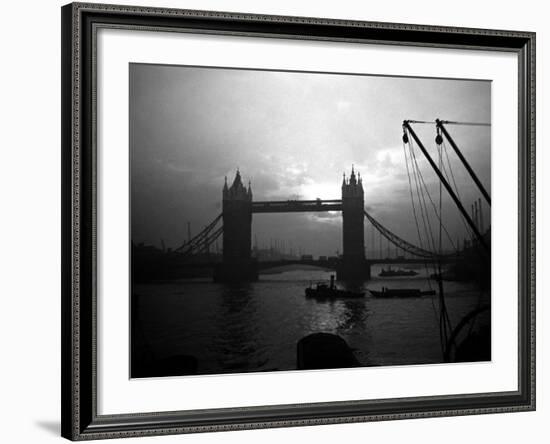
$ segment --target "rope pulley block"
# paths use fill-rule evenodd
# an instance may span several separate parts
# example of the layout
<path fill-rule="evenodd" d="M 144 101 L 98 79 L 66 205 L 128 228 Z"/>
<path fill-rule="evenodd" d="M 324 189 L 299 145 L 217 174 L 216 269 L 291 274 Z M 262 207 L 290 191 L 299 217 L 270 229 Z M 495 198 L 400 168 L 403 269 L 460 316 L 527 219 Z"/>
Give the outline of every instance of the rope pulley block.
<path fill-rule="evenodd" d="M 409 141 L 407 133 L 405 128 L 403 125 L 403 135 L 402 137 L 403 143 L 407 144 Z"/>
<path fill-rule="evenodd" d="M 437 145 L 441 145 L 443 142 L 443 138 L 441 134 L 441 130 L 439 126 L 437 126 L 436 129 L 437 134 L 435 140 L 435 141 Z"/>

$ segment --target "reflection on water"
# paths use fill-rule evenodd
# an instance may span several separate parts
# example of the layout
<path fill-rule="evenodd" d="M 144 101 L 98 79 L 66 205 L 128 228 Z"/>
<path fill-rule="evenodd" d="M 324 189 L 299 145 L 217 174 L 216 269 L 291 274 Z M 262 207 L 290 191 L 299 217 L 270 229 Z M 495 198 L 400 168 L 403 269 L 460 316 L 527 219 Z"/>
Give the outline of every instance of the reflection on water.
<path fill-rule="evenodd" d="M 134 285 L 135 300 L 132 341 L 133 367 L 146 360 L 168 360 L 175 356 L 194 357 L 197 374 L 207 374 L 296 369 L 296 343 L 310 333 L 325 332 L 339 335 L 349 344 L 362 365 L 397 365 L 442 362 L 436 297 L 381 299 L 372 298 L 367 291 L 365 298 L 321 301 L 304 297 L 304 289 L 312 283 L 329 279 L 331 273 L 317 270 L 296 270 L 260 276 L 260 281 L 238 285 L 218 284 L 207 281 L 175 281 L 168 283 Z M 480 302 L 489 303 L 489 295 L 480 293 L 472 284 L 444 282 L 448 312 L 454 325 L 470 310 L 476 307 Z M 359 286 L 364 291 L 370 289 L 379 290 L 383 287 L 431 289 L 424 271 L 417 276 L 391 279 L 375 278 Z M 487 312 L 476 321 L 474 328 L 489 326 L 491 313 Z M 373 277 L 378 274 L 379 268 L 373 267 Z"/>

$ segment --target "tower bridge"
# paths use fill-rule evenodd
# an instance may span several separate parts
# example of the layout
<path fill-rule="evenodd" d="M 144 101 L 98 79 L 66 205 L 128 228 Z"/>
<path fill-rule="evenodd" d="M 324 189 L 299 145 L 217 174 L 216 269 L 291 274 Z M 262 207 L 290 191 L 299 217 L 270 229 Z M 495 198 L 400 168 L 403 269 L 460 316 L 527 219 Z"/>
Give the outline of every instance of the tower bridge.
<path fill-rule="evenodd" d="M 272 268 L 285 265 L 306 264 L 336 270 L 338 280 L 368 280 L 371 276 L 371 264 L 413 264 L 432 263 L 436 259 L 444 264 L 454 259 L 456 255 L 438 256 L 434 253 L 418 247 L 400 238 L 382 225 L 364 210 L 364 191 L 361 176 L 352 168 L 351 174 L 348 178 L 344 175 L 341 187 L 341 199 L 330 199 L 271 201 L 254 201 L 250 181 L 246 187 L 238 170 L 230 187 L 226 178 L 222 193 L 222 213 L 193 238 L 174 251 L 188 257 L 207 251 L 209 246 L 223 233 L 223 253 L 221 262 L 213 263 L 189 263 L 189 266 L 214 267 L 214 280 L 219 281 L 246 281 L 257 280 L 260 269 Z M 316 260 L 298 260 L 258 261 L 252 257 L 251 243 L 253 214 L 312 212 L 327 212 L 338 211 L 342 213 L 343 246 L 341 256 L 328 261 Z M 415 257 L 412 258 L 366 258 L 365 253 L 364 224 L 365 218 L 391 243 Z"/>
<path fill-rule="evenodd" d="M 446 155 L 447 167 L 440 156 L 439 167 L 412 128 L 411 123 L 430 124 L 435 122 L 404 120 L 403 125 L 403 144 L 412 205 L 420 246 L 415 245 L 396 235 L 365 211 L 363 184 L 359 173 L 355 174 L 353 167 L 349 178 L 344 177 L 341 187 L 341 199 L 323 200 L 254 201 L 250 182 L 245 186 L 238 170 L 231 186 L 225 181 L 222 194 L 222 212 L 198 234 L 173 251 L 191 266 L 200 262 L 205 266 L 215 266 L 214 279 L 221 281 L 257 280 L 259 264 L 251 255 L 252 214 L 338 211 L 342 213 L 343 254 L 328 265 L 337 271 L 338 280 L 361 280 L 370 279 L 370 264 L 411 263 L 448 263 L 456 260 L 462 254 L 454 243 L 442 220 L 441 194 L 443 186 L 459 211 L 463 222 L 471 239 L 463 251 L 473 248 L 484 257 L 484 262 L 490 262 L 490 228 L 484 232 L 481 209 L 481 199 L 472 208 L 472 217 L 467 213 L 458 193 L 451 164 Z M 384 237 L 399 249 L 412 255 L 415 259 L 394 258 L 365 258 L 364 218 Z M 450 124 L 491 126 L 486 123 L 464 122 L 453 122 L 436 119 L 436 143 L 439 149 L 439 155 L 446 154 L 443 136 L 447 139 L 489 205 L 491 200 L 483 185 L 443 125 Z M 414 150 L 413 139 L 416 144 L 440 180 L 439 194 L 440 204 L 439 212 L 435 206 L 418 165 Z M 197 260 L 223 232 L 223 255 L 220 264 L 208 264 Z M 439 222 L 439 253 L 432 232 L 426 195 Z M 444 230 L 455 252 L 444 255 L 441 250 L 441 237 Z M 448 181 L 447 171 L 450 171 L 454 187 Z M 420 208 L 421 221 L 417 215 L 416 204 Z M 412 175 L 416 189 L 416 200 L 413 191 Z M 424 249 L 422 239 L 425 234 L 424 242 L 428 249 Z M 420 232 L 420 225 L 424 228 L 424 235 Z M 319 260 L 314 265 L 322 266 Z"/>
<path fill-rule="evenodd" d="M 341 211 L 343 219 L 343 254 L 336 267 L 338 280 L 364 280 L 370 278 L 370 265 L 366 260 L 364 250 L 364 191 L 360 174 L 356 174 L 353 168 L 349 178 L 344 177 L 341 188 L 342 199 L 336 200 L 321 200 L 253 201 L 250 181 L 247 188 L 243 183 L 239 170 L 230 188 L 226 180 L 223 190 L 222 218 L 223 222 L 223 262 L 216 267 L 215 279 L 219 281 L 244 280 L 255 280 L 258 276 L 258 264 L 251 256 L 252 214 Z"/>

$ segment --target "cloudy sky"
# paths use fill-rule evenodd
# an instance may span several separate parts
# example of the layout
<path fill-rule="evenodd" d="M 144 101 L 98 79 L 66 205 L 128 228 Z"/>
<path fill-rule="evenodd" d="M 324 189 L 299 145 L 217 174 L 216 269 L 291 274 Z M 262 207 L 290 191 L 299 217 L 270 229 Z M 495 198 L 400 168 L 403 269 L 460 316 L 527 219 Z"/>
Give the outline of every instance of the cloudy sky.
<path fill-rule="evenodd" d="M 132 239 L 159 246 L 162 238 L 168 247 L 178 247 L 187 237 L 187 221 L 195 234 L 220 213 L 224 176 L 231 182 L 238 167 L 245 181 L 251 180 L 254 200 L 339 198 L 343 171 L 349 174 L 352 163 L 363 177 L 366 207 L 371 214 L 396 234 L 414 243 L 418 243 L 403 149 L 401 124 L 404 119 L 490 122 L 491 82 L 478 81 L 265 71 L 137 64 L 130 64 L 130 133 L 132 213 Z M 277 239 L 309 253 L 330 255 L 341 249 L 341 213 L 254 214 L 253 231 L 259 246 L 269 245 L 271 239 Z M 449 130 L 485 186 L 490 191 L 490 127 L 448 126 Z M 460 194 L 467 208 L 480 194 L 448 145 L 450 161 Z M 450 198 L 444 194 L 444 220 L 453 239 L 462 238 L 466 231 Z M 418 150 L 419 168 L 434 199 L 439 197 L 438 179 Z M 415 125 L 415 129 L 433 157 L 437 157 L 434 125 Z M 366 226 L 367 250 L 372 249 L 370 227 Z M 490 216 L 485 208 L 485 221 Z"/>

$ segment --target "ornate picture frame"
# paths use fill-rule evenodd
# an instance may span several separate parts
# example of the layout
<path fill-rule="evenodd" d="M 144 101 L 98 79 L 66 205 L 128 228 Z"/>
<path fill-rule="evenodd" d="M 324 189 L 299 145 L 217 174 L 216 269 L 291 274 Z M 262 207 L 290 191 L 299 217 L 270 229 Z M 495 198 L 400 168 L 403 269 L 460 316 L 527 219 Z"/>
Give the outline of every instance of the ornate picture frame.
<path fill-rule="evenodd" d="M 62 436 L 71 440 L 95 439 L 353 422 L 523 411 L 535 410 L 535 34 L 530 32 L 459 28 L 316 18 L 276 16 L 78 3 L 73 3 L 62 7 L 62 332 Z M 512 53 L 517 59 L 518 73 L 518 205 L 517 372 L 517 390 L 444 395 L 402 396 L 380 399 L 351 400 L 267 405 L 106 414 L 98 413 L 100 390 L 97 365 L 99 312 L 97 304 L 98 274 L 97 218 L 101 211 L 97 204 L 97 187 L 101 164 L 97 159 L 97 124 L 98 102 L 97 41 L 99 29 L 121 29 L 129 32 L 166 32 L 284 39 L 351 44 L 380 45 Z"/>

